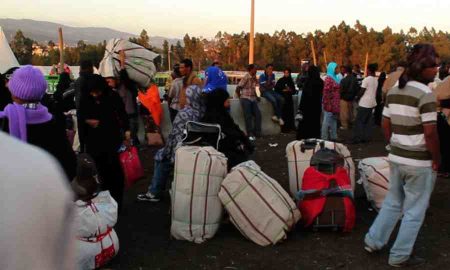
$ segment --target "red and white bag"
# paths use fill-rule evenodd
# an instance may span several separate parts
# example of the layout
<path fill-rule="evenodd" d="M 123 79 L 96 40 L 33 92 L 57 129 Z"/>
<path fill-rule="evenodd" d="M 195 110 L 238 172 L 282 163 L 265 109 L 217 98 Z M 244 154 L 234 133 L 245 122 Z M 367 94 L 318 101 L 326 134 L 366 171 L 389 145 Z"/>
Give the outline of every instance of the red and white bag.
<path fill-rule="evenodd" d="M 308 140 L 294 141 L 288 144 L 286 148 L 286 154 L 288 163 L 289 179 L 290 192 L 292 196 L 295 196 L 300 189 L 301 191 L 303 176 L 307 168 L 310 167 L 310 161 L 315 152 L 320 149 L 320 142 L 324 140 L 316 139 L 314 140 Z M 344 168 L 348 171 L 351 181 L 351 185 L 354 192 L 355 187 L 355 166 L 350 152 L 346 146 L 342 144 L 328 141 L 325 141 L 325 147 L 329 149 L 335 149 L 344 159 Z M 308 149 L 308 147 L 304 147 L 306 144 L 311 145 L 311 143 L 315 143 L 315 148 Z"/>
<path fill-rule="evenodd" d="M 273 179 L 266 175 L 254 161 L 249 161 L 240 164 L 232 169 L 232 171 L 223 181 L 219 194 L 219 198 L 229 214 L 231 221 L 244 236 L 259 245 L 264 246 L 273 245 L 287 238 L 287 232 L 291 230 L 300 218 L 300 213 L 296 205 L 287 192 Z"/>
<path fill-rule="evenodd" d="M 171 202 L 172 206 L 171 217 L 172 221 L 171 228 L 171 234 L 175 239 L 201 243 L 213 237 L 217 231 L 221 222 L 223 214 L 223 208 L 218 196 L 220 186 L 227 173 L 227 160 L 224 154 L 220 153 L 212 147 L 184 146 L 177 149 L 175 159 L 174 180 L 172 184 L 171 195 Z"/>
<path fill-rule="evenodd" d="M 119 241 L 116 233 L 113 228 L 117 221 L 117 204 L 108 191 L 104 191 L 100 193 L 88 203 L 80 200 L 75 202 L 75 224 L 77 241 L 76 242 L 76 253 L 77 269 L 96 269 L 102 267 L 114 257 L 119 252 Z"/>
<path fill-rule="evenodd" d="M 358 183 L 362 184 L 366 194 L 368 201 L 371 203 L 375 210 L 379 211 L 381 208 L 386 195 L 387 195 L 389 189 L 389 185 L 390 167 L 387 157 L 375 157 L 371 158 L 367 158 L 360 161 L 358 167 L 360 174 L 360 178 Z"/>

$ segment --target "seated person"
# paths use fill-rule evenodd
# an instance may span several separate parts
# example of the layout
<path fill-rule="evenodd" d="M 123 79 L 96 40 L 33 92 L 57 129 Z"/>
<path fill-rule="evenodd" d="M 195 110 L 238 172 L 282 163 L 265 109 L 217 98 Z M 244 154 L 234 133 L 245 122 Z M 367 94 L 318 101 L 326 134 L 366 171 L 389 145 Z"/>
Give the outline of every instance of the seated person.
<path fill-rule="evenodd" d="M 189 121 L 200 121 L 204 114 L 204 106 L 202 98 L 202 89 L 197 85 L 189 85 L 186 90 L 186 106 L 178 112 L 174 120 L 172 130 L 167 140 L 166 145 L 155 154 L 154 171 L 153 177 L 147 193 L 139 194 L 137 197 L 137 201 L 159 202 L 161 198 L 161 194 L 164 190 L 167 180 L 169 177 L 174 165 L 176 148 L 183 138 L 186 124 Z"/>
<path fill-rule="evenodd" d="M 282 113 L 284 104 L 284 100 L 283 96 L 274 90 L 276 83 L 275 79 L 275 75 L 273 72 L 273 64 L 268 64 L 264 73 L 259 77 L 259 81 L 261 96 L 267 99 L 272 105 L 274 110 L 274 114 L 272 118 L 273 121 L 279 123 L 280 127 L 284 125 L 284 121 L 282 118 Z"/>
<path fill-rule="evenodd" d="M 77 263 L 77 269 L 96 269 L 104 265 L 112 259 L 118 253 L 119 247 L 119 241 L 116 233 L 113 228 L 117 221 L 118 211 L 118 204 L 111 196 L 109 191 L 100 191 L 100 183 L 94 160 L 88 154 L 80 154 L 78 157 L 77 176 L 71 184 L 76 196 L 75 209 L 76 243 L 77 255 L 76 259 Z"/>
<path fill-rule="evenodd" d="M 222 89 L 216 89 L 206 95 L 206 110 L 205 115 L 201 121 L 207 123 L 214 124 L 218 124 L 221 126 L 221 130 L 224 136 L 219 143 L 219 151 L 225 154 L 228 159 L 228 170 L 242 162 L 247 161 L 249 156 L 253 151 L 253 147 L 248 138 L 240 128 L 234 122 L 228 111 L 230 107 L 229 93 Z"/>

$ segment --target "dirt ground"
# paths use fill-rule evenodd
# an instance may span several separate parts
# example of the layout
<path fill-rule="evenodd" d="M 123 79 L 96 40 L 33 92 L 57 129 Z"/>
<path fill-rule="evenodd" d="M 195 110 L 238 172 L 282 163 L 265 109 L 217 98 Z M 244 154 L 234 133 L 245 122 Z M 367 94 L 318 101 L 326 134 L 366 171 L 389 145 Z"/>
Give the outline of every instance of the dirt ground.
<path fill-rule="evenodd" d="M 288 239 L 275 246 L 261 247 L 245 239 L 231 223 L 224 223 L 215 237 L 206 243 L 199 245 L 183 241 L 170 239 L 170 199 L 167 192 L 162 202 L 157 204 L 136 202 L 136 195 L 147 190 L 150 178 L 148 177 L 126 191 L 124 206 L 116 228 L 120 241 L 120 252 L 107 268 L 112 269 L 259 269 L 390 269 L 387 264 L 388 250 L 371 256 L 363 250 L 363 238 L 377 213 L 371 210 L 364 193 L 362 186 L 358 185 L 356 194 L 357 216 L 356 226 L 353 232 L 347 234 L 323 231 L 317 232 L 305 231 L 299 228 L 288 235 Z M 450 180 L 438 179 L 424 225 L 416 243 L 415 253 L 428 261 L 421 269 L 450 269 L 450 191 Z M 284 147 L 295 138 L 295 134 L 282 134 L 278 136 L 258 139 L 256 153 L 253 158 L 262 168 L 264 172 L 276 179 L 288 191 L 288 173 Z M 379 129 L 376 129 L 373 142 L 365 145 L 349 146 L 355 162 L 362 158 L 386 155 L 384 142 Z M 153 149 L 142 150 L 142 159 L 147 175 L 151 175 L 153 163 Z M 340 137 L 347 140 L 351 134 L 347 132 L 341 132 Z M 269 147 L 268 143 L 279 143 L 276 148 Z"/>

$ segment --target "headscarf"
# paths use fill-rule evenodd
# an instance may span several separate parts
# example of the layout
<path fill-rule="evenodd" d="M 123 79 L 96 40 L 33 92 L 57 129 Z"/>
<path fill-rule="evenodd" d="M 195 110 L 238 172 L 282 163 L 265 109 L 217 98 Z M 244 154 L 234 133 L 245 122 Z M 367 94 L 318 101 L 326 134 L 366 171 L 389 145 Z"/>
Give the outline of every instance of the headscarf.
<path fill-rule="evenodd" d="M 166 145 L 155 154 L 155 160 L 160 161 L 164 160 L 168 160 L 174 163 L 175 157 L 175 150 L 177 146 L 182 140 L 184 136 L 184 132 L 187 121 L 199 121 L 203 117 L 205 110 L 205 106 L 202 97 L 202 90 L 199 86 L 195 85 L 187 86 L 186 93 L 186 103 L 185 107 L 178 112 L 174 120 L 172 130 L 167 140 Z"/>
<path fill-rule="evenodd" d="M 220 90 L 221 91 L 215 91 L 211 92 L 206 95 L 206 111 L 204 116 L 202 122 L 218 124 L 222 126 L 227 125 L 229 124 L 231 117 L 228 112 L 224 105 L 225 101 L 229 98 L 228 92 Z"/>
<path fill-rule="evenodd" d="M 340 81 L 335 71 L 338 65 L 334 62 L 330 62 L 327 67 L 327 76 L 328 76 L 334 80 L 335 82 L 339 84 L 340 82 Z"/>
<path fill-rule="evenodd" d="M 217 89 L 221 89 L 226 90 L 228 81 L 227 82 L 227 77 L 223 71 L 220 68 L 213 66 L 211 67 L 210 67 L 206 70 L 205 74 L 207 78 L 206 84 L 203 90 L 203 92 L 208 93 L 213 91 Z"/>

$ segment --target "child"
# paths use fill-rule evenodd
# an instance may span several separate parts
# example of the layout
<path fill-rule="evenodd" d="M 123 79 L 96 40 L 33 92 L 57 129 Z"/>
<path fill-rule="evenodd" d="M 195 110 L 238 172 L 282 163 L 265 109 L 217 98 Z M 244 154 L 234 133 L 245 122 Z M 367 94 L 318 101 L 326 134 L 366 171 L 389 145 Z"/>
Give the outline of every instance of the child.
<path fill-rule="evenodd" d="M 92 158 L 86 154 L 80 154 L 78 157 L 77 176 L 71 184 L 76 196 L 75 209 L 75 218 L 77 242 L 77 265 L 79 269 L 95 269 L 103 266 L 113 258 L 118 253 L 119 247 L 119 243 L 117 235 L 113 228 L 117 221 L 118 206 L 116 201 L 111 196 L 108 190 L 99 192 L 100 188 L 100 184 L 96 167 Z"/>

